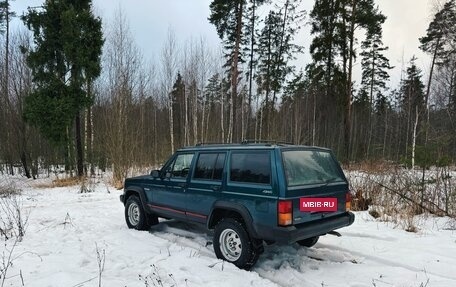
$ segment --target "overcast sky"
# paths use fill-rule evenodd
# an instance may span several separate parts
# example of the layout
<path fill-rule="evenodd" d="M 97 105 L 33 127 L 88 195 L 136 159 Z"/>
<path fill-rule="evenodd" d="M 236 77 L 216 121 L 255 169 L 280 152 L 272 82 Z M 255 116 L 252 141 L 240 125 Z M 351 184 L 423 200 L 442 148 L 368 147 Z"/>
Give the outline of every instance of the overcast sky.
<path fill-rule="evenodd" d="M 220 42 L 213 26 L 208 21 L 210 0 L 93 0 L 95 12 L 103 18 L 104 24 L 109 23 L 118 9 L 122 9 L 128 20 L 136 42 L 146 57 L 155 58 L 159 53 L 169 27 L 173 29 L 180 42 L 192 37 L 204 37 L 210 46 L 217 48 Z M 387 56 L 390 60 L 390 64 L 396 67 L 391 73 L 392 81 L 391 86 L 395 87 L 400 79 L 402 63 L 404 59 L 405 65 L 414 54 L 418 57 L 418 64 L 425 74 L 429 67 L 429 58 L 418 49 L 419 44 L 418 38 L 424 35 L 427 27 L 433 15 L 432 5 L 439 0 L 377 0 L 380 10 L 388 17 L 383 27 L 384 33 L 384 44 L 390 47 Z M 308 47 L 312 39 L 307 26 L 303 28 L 297 39 L 297 43 L 306 46 L 305 54 L 299 57 L 298 66 L 303 67 L 310 61 Z M 17 0 L 11 3 L 13 10 L 20 14 L 29 6 L 40 6 L 43 0 Z M 310 11 L 314 1 L 304 0 L 302 5 L 305 10 Z M 359 59 L 355 65 L 355 75 L 360 75 Z"/>

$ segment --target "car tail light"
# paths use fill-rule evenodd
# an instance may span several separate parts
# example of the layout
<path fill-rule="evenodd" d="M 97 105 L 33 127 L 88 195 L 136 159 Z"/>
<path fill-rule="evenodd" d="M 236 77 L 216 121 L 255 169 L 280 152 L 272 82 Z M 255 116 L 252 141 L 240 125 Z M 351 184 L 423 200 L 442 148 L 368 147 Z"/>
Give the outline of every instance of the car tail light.
<path fill-rule="evenodd" d="M 346 204 L 345 202 L 346 211 L 349 211 L 351 208 L 351 202 L 352 198 L 351 193 L 349 190 L 346 194 Z"/>
<path fill-rule="evenodd" d="M 279 201 L 278 204 L 278 225 L 283 226 L 287 226 L 292 224 L 292 201 Z"/>

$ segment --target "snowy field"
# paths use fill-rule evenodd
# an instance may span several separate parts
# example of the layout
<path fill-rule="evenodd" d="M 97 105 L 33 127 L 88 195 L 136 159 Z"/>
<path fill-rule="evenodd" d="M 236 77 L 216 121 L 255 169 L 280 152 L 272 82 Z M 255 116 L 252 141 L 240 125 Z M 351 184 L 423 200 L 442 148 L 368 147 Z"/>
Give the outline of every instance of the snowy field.
<path fill-rule="evenodd" d="M 4 286 L 68 287 L 85 286 L 100 286 L 99 263 L 104 266 L 101 275 L 101 286 L 321 286 L 440 286 L 449 287 L 456 286 L 456 224 L 447 218 L 425 217 L 417 218 L 419 232 L 409 233 L 389 223 L 375 221 L 367 212 L 357 212 L 355 222 L 352 226 L 339 230 L 343 237 L 325 236 L 312 248 L 301 247 L 296 244 L 288 246 L 267 246 L 255 267 L 250 271 L 240 270 L 234 266 L 216 259 L 211 242 L 213 236 L 198 226 L 172 221 L 163 221 L 148 232 L 140 232 L 128 229 L 124 221 L 123 206 L 119 200 L 121 192 L 102 182 L 95 186 L 95 192 L 79 194 L 79 186 L 60 188 L 40 188 L 35 185 L 44 181 L 13 179 L 22 192 L 23 213 L 29 213 L 28 225 L 22 242 L 18 242 L 12 255 L 13 264 L 8 271 Z M 0 247 L 4 260 L 14 241 L 10 239 Z"/>

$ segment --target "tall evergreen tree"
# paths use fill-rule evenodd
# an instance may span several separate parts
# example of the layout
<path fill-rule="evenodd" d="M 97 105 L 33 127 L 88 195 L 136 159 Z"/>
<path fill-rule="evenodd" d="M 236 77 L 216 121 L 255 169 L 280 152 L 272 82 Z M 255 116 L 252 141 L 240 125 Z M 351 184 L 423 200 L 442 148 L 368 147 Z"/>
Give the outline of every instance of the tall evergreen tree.
<path fill-rule="evenodd" d="M 437 12 L 429 25 L 425 36 L 420 38 L 420 49 L 428 54 L 432 55 L 432 60 L 426 92 L 425 104 L 428 105 L 428 101 L 435 64 L 442 66 L 449 61 L 450 58 L 456 56 L 456 7 L 455 0 L 451 0 L 446 2 L 441 10 Z"/>
<path fill-rule="evenodd" d="M 211 14 L 209 20 L 216 28 L 218 35 L 224 42 L 224 47 L 226 51 L 226 55 L 227 61 L 226 66 L 229 67 L 229 74 L 231 86 L 231 97 L 229 129 L 229 134 L 228 141 L 239 140 L 240 138 L 239 128 L 237 123 L 238 95 L 238 87 L 240 71 L 239 66 L 243 61 L 241 45 L 245 45 L 247 40 L 244 32 L 243 34 L 243 18 L 246 7 L 246 0 L 235 0 L 231 1 L 219 0 L 213 0 L 210 5 Z"/>
<path fill-rule="evenodd" d="M 33 34 L 35 46 L 29 52 L 27 59 L 33 75 L 33 80 L 37 87 L 25 100 L 25 117 L 29 123 L 36 125 L 49 140 L 58 145 L 67 147 L 70 139 L 71 126 L 74 122 L 75 141 L 77 160 L 77 175 L 82 176 L 84 172 L 80 113 L 82 109 L 90 106 L 93 100 L 88 88 L 95 78 L 99 76 L 101 68 L 100 59 L 103 42 L 100 18 L 93 15 L 91 0 L 64 0 L 60 1 L 52 0 L 47 0 L 41 8 L 29 8 L 28 13 L 21 18 Z"/>
<path fill-rule="evenodd" d="M 298 31 L 299 20 L 302 19 L 302 15 L 296 11 L 298 2 L 291 1 L 287 1 L 284 6 L 278 12 L 271 10 L 264 20 L 264 26 L 258 37 L 258 72 L 257 78 L 258 92 L 265 95 L 264 108 L 265 114 L 264 118 L 267 128 L 267 137 L 270 138 L 270 120 L 273 115 L 274 110 L 273 108 L 277 101 L 277 95 L 283 87 L 287 77 L 294 70 L 294 66 L 290 65 L 290 61 L 295 59 L 295 55 L 301 51 L 301 47 L 297 46 L 292 43 L 294 36 Z"/>
<path fill-rule="evenodd" d="M 373 111 L 376 106 L 379 105 L 383 107 L 386 100 L 385 94 L 386 84 L 389 78 L 388 70 L 392 68 L 389 64 L 389 60 L 384 55 L 384 53 L 388 48 L 383 45 L 382 38 L 382 30 L 380 25 L 373 25 L 368 30 L 366 38 L 362 43 L 362 47 L 363 51 L 360 53 L 362 57 L 361 66 L 362 64 L 362 87 L 361 91 L 367 95 L 368 101 L 368 132 L 367 139 L 366 156 L 369 157 L 372 138 L 374 132 Z"/>
<path fill-rule="evenodd" d="M 445 3 L 442 9 L 435 14 L 434 18 L 429 25 L 425 36 L 419 39 L 421 44 L 420 49 L 429 54 L 432 55 L 431 65 L 425 95 L 426 120 L 425 141 L 424 148 L 427 149 L 427 145 L 429 130 L 429 101 L 435 66 L 436 65 L 441 68 L 452 64 L 456 56 L 456 7 L 455 0 L 450 0 Z"/>
<path fill-rule="evenodd" d="M 405 151 L 406 159 L 408 159 L 408 148 L 410 144 L 412 146 L 411 159 L 412 167 L 414 166 L 416 142 L 420 131 L 420 127 L 419 123 L 422 119 L 425 108 L 425 101 L 424 84 L 422 83 L 421 76 L 422 72 L 416 65 L 416 57 L 412 57 L 409 65 L 406 71 L 406 77 L 402 80 L 399 95 L 399 104 L 401 111 L 402 120 L 406 123 L 405 139 Z"/>
<path fill-rule="evenodd" d="M 9 77 L 10 73 L 10 24 L 11 18 L 15 16 L 15 13 L 10 10 L 10 1 L 6 0 L 2 0 L 0 3 L 0 33 L 5 35 L 4 49 L 5 47 L 4 58 L 4 64 L 3 68 L 1 72 L 2 76 L 0 98 L 0 106 L 2 107 L 0 110 L 0 121 L 3 121 L 0 125 L 0 134 L 4 136 L 6 143 L 10 142 L 10 134 L 9 127 L 6 127 L 6 122 L 10 119 L 9 111 L 12 107 L 10 99 L 10 95 L 9 91 L 10 87 L 10 81 Z M 0 148 L 0 153 L 6 154 L 5 158 L 11 158 L 10 151 L 6 148 Z M 10 164 L 10 173 L 13 174 L 12 164 Z"/>
<path fill-rule="evenodd" d="M 14 12 L 10 10 L 10 0 L 1 0 L 0 3 L 0 32 L 1 34 L 5 33 L 8 29 L 7 28 L 12 17 L 14 17 L 16 14 Z"/>
<path fill-rule="evenodd" d="M 384 52 L 389 49 L 383 45 L 382 36 L 382 30 L 380 25 L 373 25 L 367 32 L 366 38 L 361 44 L 362 51 L 360 54 L 362 57 L 361 63 L 362 69 L 362 80 L 361 82 L 363 90 L 367 91 L 371 108 L 374 104 L 375 100 L 375 96 L 383 94 L 383 93 L 386 88 L 386 83 L 389 78 L 388 70 L 392 69 L 387 58 L 384 56 Z"/>
<path fill-rule="evenodd" d="M 417 58 L 414 56 L 410 61 L 410 63 L 406 70 L 406 77 L 402 80 L 400 90 L 400 103 L 401 111 L 406 113 L 408 112 L 412 112 L 417 109 L 420 112 L 422 112 L 424 108 L 424 85 L 421 79 L 422 75 L 422 71 L 416 66 L 416 62 Z"/>
<path fill-rule="evenodd" d="M 188 105 L 185 88 L 185 84 L 180 73 L 178 72 L 176 80 L 173 86 L 173 90 L 171 92 L 172 106 L 174 117 L 174 122 L 173 120 L 174 127 L 173 131 L 175 132 L 175 144 L 179 147 L 184 146 L 189 143 L 185 142 L 188 131 L 188 122 L 186 122 L 187 117 L 186 116 L 186 105 Z"/>
<path fill-rule="evenodd" d="M 312 28 L 311 33 L 315 36 L 311 44 L 310 49 L 316 70 L 315 76 L 325 78 L 325 92 L 326 98 L 330 101 L 338 101 L 344 120 L 344 140 L 345 158 L 348 159 L 350 154 L 351 116 L 352 93 L 353 95 L 352 80 L 352 76 L 353 64 L 356 57 L 356 29 L 361 28 L 367 30 L 374 26 L 379 26 L 384 21 L 385 17 L 375 6 L 373 0 L 316 0 L 310 15 Z"/>
<path fill-rule="evenodd" d="M 249 68 L 247 72 L 247 77 L 249 82 L 248 91 L 248 101 L 247 124 L 246 122 L 247 130 L 247 138 L 251 138 L 249 131 L 250 122 L 252 106 L 252 95 L 253 87 L 254 69 L 256 62 L 256 60 L 254 56 L 257 45 L 256 37 L 258 29 L 257 30 L 258 15 L 257 11 L 259 7 L 270 0 L 250 0 L 250 4 L 248 7 L 246 16 L 249 20 L 249 25 L 246 25 L 246 33 L 250 34 L 249 45 Z"/>
<path fill-rule="evenodd" d="M 209 79 L 205 91 L 207 100 L 209 104 L 209 110 L 206 129 L 209 130 L 209 123 L 214 123 L 214 120 L 218 118 L 219 122 L 216 126 L 215 132 L 216 132 L 213 136 L 217 141 L 224 142 L 226 138 L 225 133 L 226 120 L 224 116 L 226 112 L 225 100 L 229 94 L 229 89 L 230 85 L 228 80 L 223 78 L 217 72 Z M 209 118 L 213 118 L 212 122 Z"/>

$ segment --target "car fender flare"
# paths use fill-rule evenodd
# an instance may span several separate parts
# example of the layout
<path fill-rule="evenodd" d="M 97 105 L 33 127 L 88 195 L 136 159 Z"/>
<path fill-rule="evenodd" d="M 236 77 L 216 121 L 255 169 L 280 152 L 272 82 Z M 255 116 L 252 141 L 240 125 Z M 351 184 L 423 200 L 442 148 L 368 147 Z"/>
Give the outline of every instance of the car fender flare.
<path fill-rule="evenodd" d="M 125 189 L 125 202 L 127 201 L 129 196 L 136 194 L 139 195 L 140 200 L 144 210 L 148 213 L 150 213 L 150 209 L 147 204 L 147 198 L 144 189 L 140 187 L 134 186 L 129 186 L 129 187 Z"/>
<path fill-rule="evenodd" d="M 249 234 L 255 238 L 258 238 L 257 233 L 254 227 L 252 216 L 246 207 L 240 204 L 226 201 L 218 201 L 216 202 L 215 202 L 211 209 L 209 217 L 207 223 L 207 228 L 209 229 L 212 224 L 214 213 L 215 210 L 220 209 L 232 211 L 238 213 L 242 218 Z"/>

